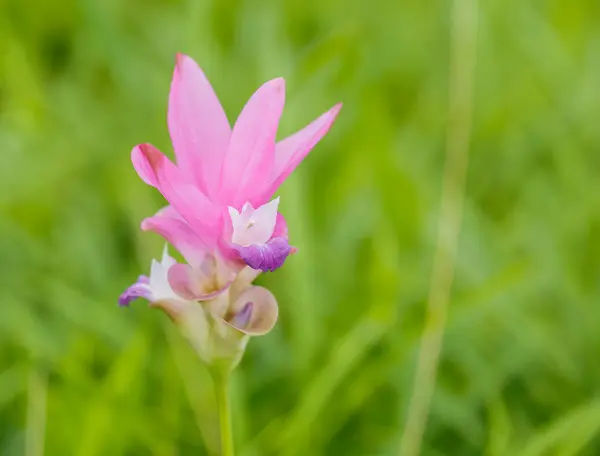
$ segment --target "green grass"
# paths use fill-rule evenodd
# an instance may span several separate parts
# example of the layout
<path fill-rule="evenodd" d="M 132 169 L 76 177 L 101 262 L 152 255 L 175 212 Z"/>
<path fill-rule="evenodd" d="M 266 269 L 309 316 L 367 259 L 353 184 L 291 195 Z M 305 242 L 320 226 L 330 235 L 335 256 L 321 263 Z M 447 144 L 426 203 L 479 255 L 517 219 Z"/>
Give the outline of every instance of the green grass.
<path fill-rule="evenodd" d="M 240 456 L 397 455 L 411 393 L 432 268 L 441 193 L 449 93 L 451 1 L 332 0 L 278 1 L 256 0 L 56 0 L 8 0 L 0 4 L 0 448 L 1 456 L 213 455 L 218 442 L 212 388 L 205 372 L 165 317 L 139 302 L 130 309 L 118 309 L 116 297 L 162 251 L 161 239 L 138 229 L 140 221 L 163 205 L 161 197 L 137 177 L 128 158 L 132 145 L 148 141 L 170 152 L 166 121 L 166 101 L 176 51 L 188 53 L 205 69 L 232 121 L 254 89 L 270 77 L 286 77 L 288 99 L 280 134 L 291 133 L 340 100 L 345 105 L 334 128 L 279 192 L 297 254 L 279 271 L 259 279 L 279 297 L 280 321 L 272 334 L 254 339 L 234 377 L 234 427 Z M 463 223 L 440 366 L 422 450 L 423 456 L 563 456 L 600 454 L 600 39 L 600 4 L 595 0 L 481 0 L 470 156 Z"/>

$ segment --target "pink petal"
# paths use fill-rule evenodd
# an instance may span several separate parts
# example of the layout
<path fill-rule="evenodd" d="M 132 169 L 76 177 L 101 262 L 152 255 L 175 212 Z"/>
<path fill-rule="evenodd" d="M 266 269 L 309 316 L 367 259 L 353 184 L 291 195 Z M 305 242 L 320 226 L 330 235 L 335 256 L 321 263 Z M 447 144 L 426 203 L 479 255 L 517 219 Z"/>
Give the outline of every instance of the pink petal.
<path fill-rule="evenodd" d="M 208 196 L 215 196 L 218 190 L 223 157 L 228 147 L 231 131 L 227 118 L 217 97 L 207 78 L 193 59 L 183 54 L 178 54 L 169 96 L 168 119 L 168 126 L 178 165 L 199 187 Z"/>
<path fill-rule="evenodd" d="M 144 175 L 149 181 L 154 183 L 165 198 L 205 243 L 212 247 L 216 242 L 220 229 L 222 211 L 210 202 L 204 194 L 192 183 L 182 173 L 171 161 L 152 145 L 148 144 L 142 144 L 136 147 L 139 151 L 139 163 L 144 164 L 140 167 L 149 173 Z"/>
<path fill-rule="evenodd" d="M 258 204 L 262 204 L 266 201 L 268 201 L 277 189 L 329 130 L 342 107 L 342 103 L 339 103 L 301 130 L 281 141 L 276 145 L 274 169 L 270 179 L 271 183 L 261 195 L 260 199 L 255 201 Z"/>
<path fill-rule="evenodd" d="M 277 215 L 275 226 L 272 236 L 273 238 L 277 237 L 281 237 L 287 240 L 289 239 L 287 222 L 282 214 L 278 212 Z"/>
<path fill-rule="evenodd" d="M 275 140 L 280 118 L 282 114 L 285 101 L 285 82 L 281 77 L 270 81 L 261 86 L 252 96 L 242 111 L 235 124 L 223 165 L 221 186 L 219 201 L 229 206 L 239 208 L 253 196 L 260 189 L 259 184 L 269 178 L 274 162 Z"/>
<path fill-rule="evenodd" d="M 275 228 L 271 239 L 278 238 L 282 238 L 289 243 L 289 238 L 287 222 L 281 213 L 278 213 Z M 297 253 L 298 249 L 294 246 L 290 246 L 290 250 L 289 255 L 293 255 Z"/>
<path fill-rule="evenodd" d="M 195 301 L 206 301 L 212 299 L 227 290 L 232 281 L 229 281 L 222 286 L 218 286 L 211 277 L 206 276 L 199 268 L 194 268 L 189 265 L 179 263 L 172 266 L 168 272 L 168 280 L 170 285 L 175 293 L 186 300 Z"/>
<path fill-rule="evenodd" d="M 287 223 L 284 217 L 281 213 L 278 213 L 275 228 L 273 233 L 272 238 L 284 238 L 289 244 L 289 236 Z M 293 255 L 298 252 L 298 248 L 291 245 L 289 255 Z"/>
<path fill-rule="evenodd" d="M 157 184 L 153 171 L 139 145 L 133 148 L 131 154 L 131 158 L 134 168 L 141 179 L 147 184 L 156 188 Z"/>
<path fill-rule="evenodd" d="M 142 222 L 141 228 L 145 231 L 153 231 L 163 237 L 181 253 L 188 263 L 194 266 L 201 266 L 209 247 L 192 229 L 184 219 L 171 206 L 167 206 L 159 211 L 155 216 L 147 218 Z"/>

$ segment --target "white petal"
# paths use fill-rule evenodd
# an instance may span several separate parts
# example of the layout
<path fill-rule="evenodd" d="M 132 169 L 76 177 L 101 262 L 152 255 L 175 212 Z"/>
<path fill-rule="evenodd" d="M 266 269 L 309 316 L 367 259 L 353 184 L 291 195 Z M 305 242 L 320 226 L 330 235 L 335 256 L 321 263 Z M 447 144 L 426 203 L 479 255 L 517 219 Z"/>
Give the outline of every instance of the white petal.
<path fill-rule="evenodd" d="M 165 245 L 163 252 L 162 260 L 160 263 L 156 260 L 152 260 L 151 267 L 151 271 L 149 279 L 149 286 L 151 290 L 153 301 L 157 301 L 167 299 L 180 299 L 172 289 L 168 280 L 168 271 L 177 261 L 169 255 L 167 246 Z"/>
<path fill-rule="evenodd" d="M 270 202 L 254 210 L 248 203 L 245 204 L 241 216 L 238 217 L 230 211 L 233 227 L 233 231 L 232 242 L 241 246 L 248 246 L 254 244 L 264 244 L 270 239 L 273 233 L 275 226 L 279 201 L 279 197 Z"/>
<path fill-rule="evenodd" d="M 240 219 L 240 212 L 239 212 L 234 208 L 229 206 L 228 209 L 230 216 L 231 219 L 235 226 L 235 222 Z"/>

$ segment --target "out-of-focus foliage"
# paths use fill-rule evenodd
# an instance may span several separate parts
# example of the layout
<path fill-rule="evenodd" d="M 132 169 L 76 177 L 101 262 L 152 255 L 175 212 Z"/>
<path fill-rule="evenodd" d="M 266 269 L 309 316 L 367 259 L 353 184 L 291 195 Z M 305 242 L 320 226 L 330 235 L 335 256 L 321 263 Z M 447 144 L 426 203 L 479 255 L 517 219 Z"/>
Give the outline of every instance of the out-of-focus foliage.
<path fill-rule="evenodd" d="M 126 310 L 115 306 L 119 293 L 160 254 L 162 242 L 156 235 L 139 232 L 139 222 L 162 206 L 161 196 L 137 178 L 128 158 L 133 144 L 149 141 L 169 152 L 165 105 L 176 51 L 188 53 L 206 70 L 232 121 L 252 91 L 270 77 L 286 77 L 288 100 L 280 133 L 289 134 L 340 100 L 346 104 L 334 128 L 279 192 L 298 253 L 280 270 L 259 279 L 277 294 L 282 312 L 275 332 L 253 341 L 234 379 L 235 427 L 239 455 L 396 455 L 410 394 L 435 241 L 447 117 L 450 2 L 327 0 L 281 1 L 253 0 L 6 0 L 0 4 L 0 455 L 200 455 L 214 452 L 216 427 L 210 382 L 189 349 L 163 315 L 139 303 Z M 600 4 L 597 0 L 481 0 L 471 156 L 455 283 L 437 385 L 423 448 L 423 455 L 491 456 L 598 455 L 600 448 Z"/>

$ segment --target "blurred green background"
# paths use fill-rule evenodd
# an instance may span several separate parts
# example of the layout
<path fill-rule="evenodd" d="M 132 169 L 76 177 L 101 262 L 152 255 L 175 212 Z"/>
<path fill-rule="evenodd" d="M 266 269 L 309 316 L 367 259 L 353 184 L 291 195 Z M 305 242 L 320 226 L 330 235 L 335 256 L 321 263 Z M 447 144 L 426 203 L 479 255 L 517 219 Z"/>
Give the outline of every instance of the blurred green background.
<path fill-rule="evenodd" d="M 163 315 L 138 302 L 129 309 L 117 308 L 117 297 L 162 251 L 162 239 L 139 230 L 139 222 L 164 204 L 159 194 L 139 180 L 128 159 L 132 145 L 148 141 L 170 152 L 166 121 L 166 102 L 176 52 L 188 53 L 205 69 L 232 122 L 251 93 L 266 79 L 286 77 L 288 100 L 280 131 L 281 136 L 295 131 L 340 100 L 345 105 L 334 128 L 279 192 L 293 242 L 301 250 L 280 270 L 259 279 L 279 297 L 280 323 L 269 336 L 253 339 L 233 382 L 235 422 L 238 455 L 397 455 L 411 393 L 435 246 L 446 136 L 451 1 L 331 0 L 278 1 L 258 0 L 2 0 L 0 8 L 0 455 L 214 455 L 216 428 L 211 385 L 191 351 Z M 464 215 L 446 333 L 422 454 L 469 456 L 599 455 L 600 445 L 600 3 L 596 0 L 482 0 L 474 88 L 473 126 Z"/>

